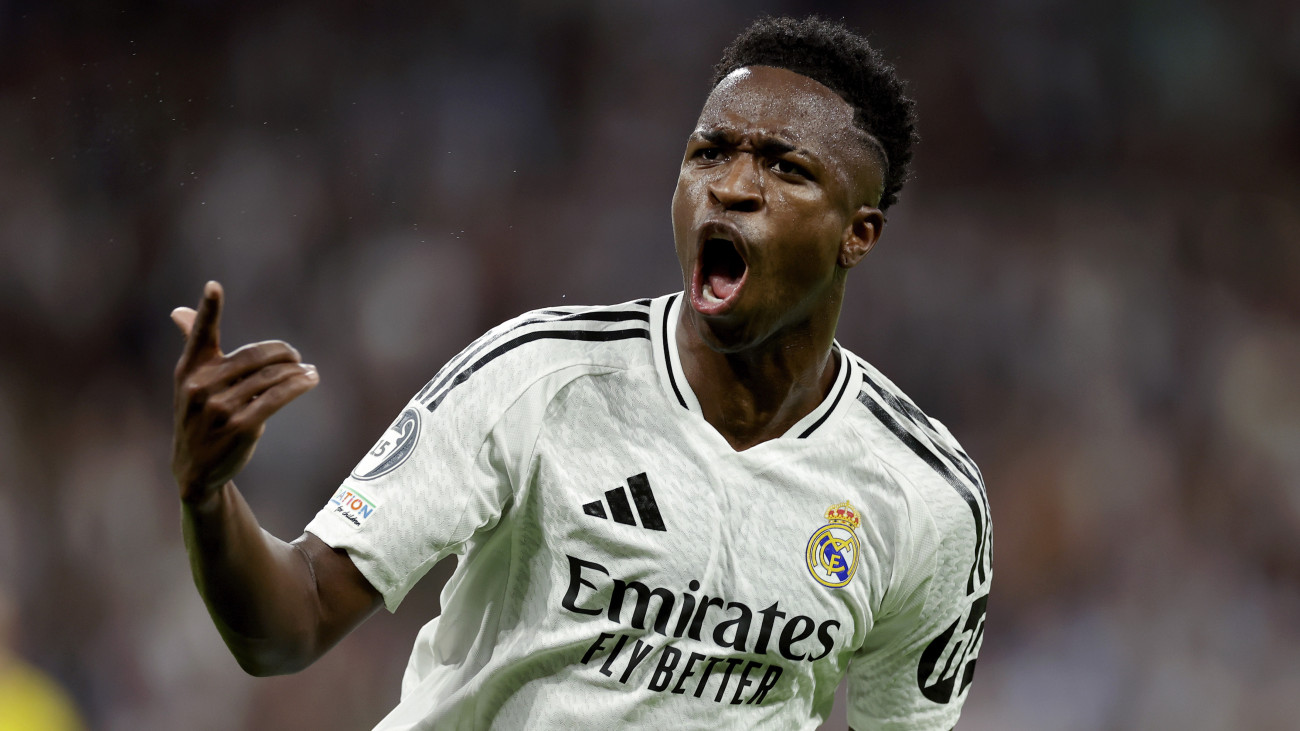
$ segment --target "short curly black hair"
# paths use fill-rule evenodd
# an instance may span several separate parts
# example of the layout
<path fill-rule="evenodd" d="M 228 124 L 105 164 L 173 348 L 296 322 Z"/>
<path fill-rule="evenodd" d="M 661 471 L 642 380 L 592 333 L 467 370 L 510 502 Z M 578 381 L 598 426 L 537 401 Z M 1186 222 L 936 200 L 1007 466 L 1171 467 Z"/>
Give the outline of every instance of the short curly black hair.
<path fill-rule="evenodd" d="M 906 85 L 896 71 L 866 39 L 840 23 L 813 16 L 801 19 L 768 16 L 757 19 L 727 47 L 714 70 L 713 88 L 735 70 L 746 66 L 761 65 L 783 68 L 811 78 L 839 94 L 854 110 L 854 124 L 879 142 L 877 150 L 884 170 L 884 188 L 878 207 L 883 211 L 897 201 L 898 193 L 908 177 L 913 145 L 917 142 L 915 103 L 906 93 Z"/>

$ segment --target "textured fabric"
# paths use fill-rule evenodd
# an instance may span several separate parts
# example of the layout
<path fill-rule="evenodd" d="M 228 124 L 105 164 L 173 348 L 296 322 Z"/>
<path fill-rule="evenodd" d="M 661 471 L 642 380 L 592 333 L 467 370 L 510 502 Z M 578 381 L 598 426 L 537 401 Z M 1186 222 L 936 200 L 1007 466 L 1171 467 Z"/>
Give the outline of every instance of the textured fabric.
<path fill-rule="evenodd" d="M 673 336 L 680 294 L 609 307 L 547 310 L 526 314 L 491 331 L 450 362 L 413 400 L 306 529 L 346 551 L 394 611 L 412 585 L 442 556 L 459 553 L 460 563 L 442 593 L 443 614 L 421 630 L 404 678 L 401 701 L 378 729 L 593 728 L 660 725 L 671 728 L 816 728 L 831 710 L 835 688 L 847 672 L 851 678 L 850 723 L 861 729 L 948 729 L 956 722 L 982 634 L 982 607 L 991 577 L 987 502 L 974 465 L 942 426 L 926 417 L 874 369 L 837 345 L 838 375 L 824 402 L 781 437 L 738 453 L 705 421 L 681 369 Z"/>

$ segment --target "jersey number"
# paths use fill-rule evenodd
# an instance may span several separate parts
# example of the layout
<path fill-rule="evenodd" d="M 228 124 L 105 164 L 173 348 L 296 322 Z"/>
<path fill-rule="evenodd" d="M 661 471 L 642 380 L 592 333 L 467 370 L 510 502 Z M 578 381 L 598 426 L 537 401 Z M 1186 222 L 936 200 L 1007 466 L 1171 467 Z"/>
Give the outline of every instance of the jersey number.
<path fill-rule="evenodd" d="M 982 639 L 988 597 L 986 593 L 972 602 L 961 632 L 955 635 L 957 628 L 962 620 L 961 616 L 929 644 L 923 652 L 918 668 L 917 679 L 920 691 L 928 699 L 936 703 L 945 704 L 961 694 L 972 681 L 979 649 Z M 962 676 L 960 686 L 956 685 L 958 675 Z M 941 670 L 935 670 L 946 657 Z"/>

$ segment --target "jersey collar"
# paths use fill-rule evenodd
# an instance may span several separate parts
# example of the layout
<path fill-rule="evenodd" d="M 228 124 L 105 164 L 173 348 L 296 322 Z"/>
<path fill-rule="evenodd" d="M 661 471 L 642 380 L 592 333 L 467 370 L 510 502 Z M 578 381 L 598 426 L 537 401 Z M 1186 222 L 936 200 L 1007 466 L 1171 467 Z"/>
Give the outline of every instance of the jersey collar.
<path fill-rule="evenodd" d="M 651 306 L 651 337 L 657 377 L 664 394 L 671 402 L 703 419 L 701 407 L 685 376 L 681 363 L 675 336 L 675 329 L 683 299 L 682 292 L 653 299 Z M 834 342 L 833 349 L 839 363 L 835 380 L 825 399 L 814 409 L 783 434 L 781 439 L 808 438 L 819 430 L 852 400 L 847 393 L 849 384 L 860 380 L 854 360 L 840 346 L 838 342 Z"/>

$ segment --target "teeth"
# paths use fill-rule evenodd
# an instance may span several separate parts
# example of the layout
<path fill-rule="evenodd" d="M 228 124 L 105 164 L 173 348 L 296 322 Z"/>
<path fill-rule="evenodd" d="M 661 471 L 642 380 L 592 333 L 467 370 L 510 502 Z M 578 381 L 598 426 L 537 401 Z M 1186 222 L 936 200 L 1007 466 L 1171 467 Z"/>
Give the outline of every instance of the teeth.
<path fill-rule="evenodd" d="M 715 295 L 710 284 L 705 282 L 702 289 L 702 294 L 706 300 L 714 303 L 723 301 Z"/>

